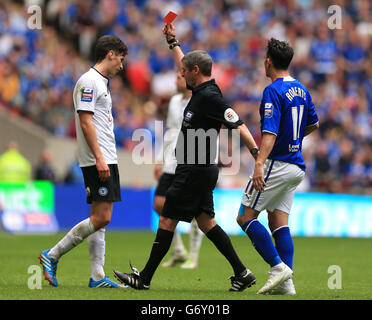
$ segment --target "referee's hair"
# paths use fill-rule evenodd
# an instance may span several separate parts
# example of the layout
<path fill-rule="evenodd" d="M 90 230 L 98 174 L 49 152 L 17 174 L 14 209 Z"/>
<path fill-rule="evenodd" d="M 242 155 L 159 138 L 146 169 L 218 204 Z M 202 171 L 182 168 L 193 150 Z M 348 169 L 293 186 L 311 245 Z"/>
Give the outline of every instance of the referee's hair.
<path fill-rule="evenodd" d="M 285 41 L 282 41 L 272 38 L 268 41 L 267 51 L 267 55 L 272 61 L 274 68 L 278 70 L 287 70 L 293 57 L 294 53 L 293 49 L 289 44 L 289 43 Z"/>
<path fill-rule="evenodd" d="M 106 56 L 109 51 L 112 50 L 114 51 L 116 55 L 122 55 L 126 56 L 128 53 L 128 49 L 126 45 L 124 43 L 119 37 L 111 35 L 104 35 L 106 36 L 102 36 L 97 40 L 95 48 L 95 59 L 96 63 L 100 62 L 105 59 Z"/>
<path fill-rule="evenodd" d="M 188 52 L 182 59 L 182 60 L 185 64 L 185 65 L 190 71 L 197 65 L 199 68 L 201 73 L 205 76 L 211 76 L 213 62 L 211 57 L 206 51 L 200 50 L 193 50 L 195 51 Z"/>

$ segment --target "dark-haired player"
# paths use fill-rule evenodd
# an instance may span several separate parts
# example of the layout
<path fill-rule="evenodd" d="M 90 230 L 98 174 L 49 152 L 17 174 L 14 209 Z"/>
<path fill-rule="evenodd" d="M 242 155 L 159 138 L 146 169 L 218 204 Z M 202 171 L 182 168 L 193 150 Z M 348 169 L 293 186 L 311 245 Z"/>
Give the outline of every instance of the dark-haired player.
<path fill-rule="evenodd" d="M 293 243 L 288 225 L 288 219 L 295 190 L 305 176 L 305 163 L 301 153 L 303 138 L 319 127 L 318 118 L 310 95 L 305 86 L 290 76 L 288 69 L 294 53 L 289 44 L 272 38 L 268 43 L 266 56 L 264 64 L 267 77 L 272 80 L 272 84 L 265 88 L 260 107 L 262 141 L 259 154 L 257 158 L 253 175 L 248 183 L 244 193 L 242 203 L 237 220 L 239 224 L 251 240 L 255 248 L 262 257 L 271 267 L 270 275 L 268 281 L 257 293 L 263 294 L 296 294 L 292 279 L 293 254 L 294 250 Z M 268 231 L 257 219 L 259 214 L 262 210 L 267 210 L 270 229 L 275 240 L 275 247 Z"/>
<path fill-rule="evenodd" d="M 105 226 L 110 222 L 113 208 L 113 202 L 121 200 L 119 175 L 118 171 L 115 138 L 113 130 L 112 103 L 109 88 L 109 79 L 123 69 L 123 62 L 128 50 L 126 45 L 116 36 L 104 36 L 98 39 L 95 49 L 96 64 L 79 78 L 74 89 L 73 98 L 76 112 L 75 117 L 76 123 L 78 148 L 77 152 L 79 164 L 83 173 L 88 202 L 91 206 L 90 217 L 77 224 L 51 249 L 42 251 L 39 258 L 44 270 L 45 279 L 53 286 L 58 286 L 56 272 L 58 260 L 87 237 L 91 266 L 91 275 L 89 287 L 112 288 L 123 288 L 125 287 L 108 279 L 104 272 L 105 250 Z"/>

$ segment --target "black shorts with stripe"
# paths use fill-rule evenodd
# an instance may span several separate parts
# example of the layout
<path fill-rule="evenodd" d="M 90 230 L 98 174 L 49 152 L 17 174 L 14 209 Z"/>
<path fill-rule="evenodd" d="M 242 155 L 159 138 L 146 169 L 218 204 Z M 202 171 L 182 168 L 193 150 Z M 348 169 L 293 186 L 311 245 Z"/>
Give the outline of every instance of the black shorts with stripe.
<path fill-rule="evenodd" d="M 110 175 L 109 180 L 103 181 L 99 178 L 98 171 L 95 165 L 81 168 L 84 178 L 85 188 L 87 195 L 87 203 L 90 204 L 96 201 L 103 201 L 114 202 L 121 201 L 120 179 L 117 164 L 109 164 L 108 166 L 110 170 Z"/>
<path fill-rule="evenodd" d="M 174 179 L 167 191 L 162 216 L 174 219 L 180 221 L 191 222 L 193 218 L 198 216 L 203 212 L 208 214 L 212 217 L 215 217 L 213 198 L 213 191 L 217 183 L 219 171 L 217 165 L 178 165 L 175 174 Z"/>

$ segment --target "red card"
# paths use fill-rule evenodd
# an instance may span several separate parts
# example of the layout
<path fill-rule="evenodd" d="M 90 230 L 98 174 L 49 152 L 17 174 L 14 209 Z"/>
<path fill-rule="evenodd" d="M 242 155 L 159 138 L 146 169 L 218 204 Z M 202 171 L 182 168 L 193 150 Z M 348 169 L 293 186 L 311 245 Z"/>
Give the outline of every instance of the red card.
<path fill-rule="evenodd" d="M 177 16 L 177 14 L 171 11 L 165 16 L 165 19 L 164 17 L 163 22 L 167 24 L 168 23 L 172 23 L 175 19 Z"/>

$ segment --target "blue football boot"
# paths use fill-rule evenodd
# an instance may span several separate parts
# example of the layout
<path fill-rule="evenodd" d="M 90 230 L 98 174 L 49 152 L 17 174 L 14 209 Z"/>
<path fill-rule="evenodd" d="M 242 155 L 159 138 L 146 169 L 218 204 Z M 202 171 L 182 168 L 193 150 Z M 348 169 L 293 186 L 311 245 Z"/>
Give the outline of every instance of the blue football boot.
<path fill-rule="evenodd" d="M 120 289 L 128 288 L 128 286 L 119 284 L 107 278 L 107 276 L 105 276 L 102 280 L 96 281 L 91 278 L 90 277 L 89 286 L 91 288 L 122 288 Z"/>
<path fill-rule="evenodd" d="M 45 281 L 46 279 L 49 283 L 49 284 L 55 287 L 59 286 L 58 285 L 56 275 L 58 260 L 49 257 L 48 253 L 49 253 L 50 249 L 49 249 L 42 251 L 40 255 L 38 257 L 42 266 L 43 265 Z"/>

